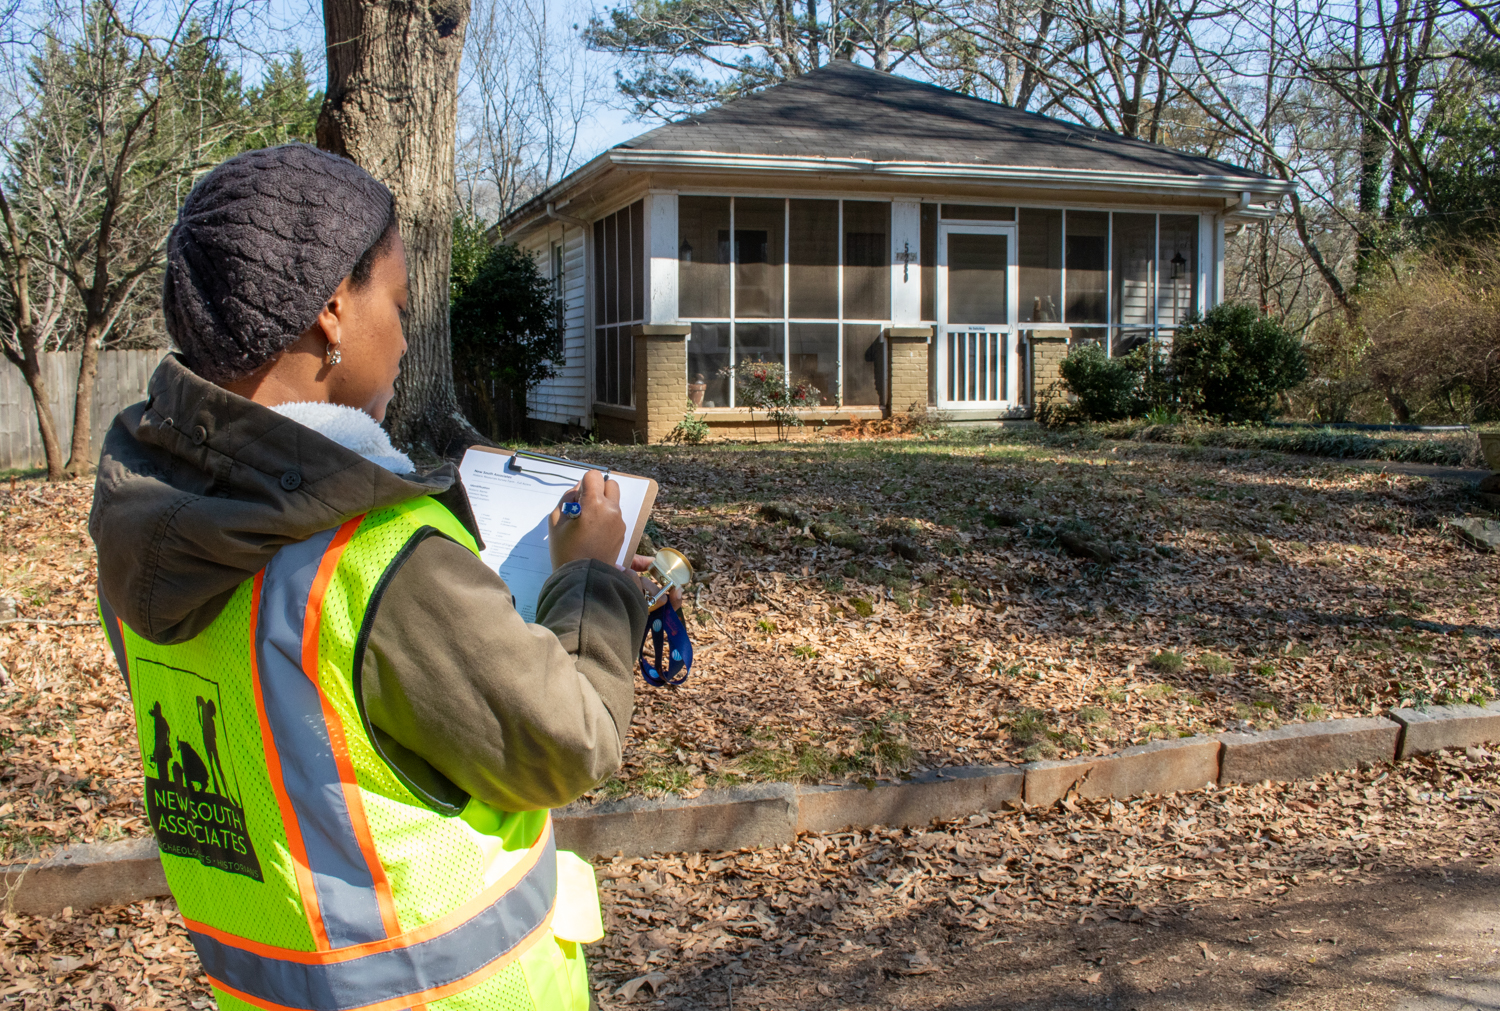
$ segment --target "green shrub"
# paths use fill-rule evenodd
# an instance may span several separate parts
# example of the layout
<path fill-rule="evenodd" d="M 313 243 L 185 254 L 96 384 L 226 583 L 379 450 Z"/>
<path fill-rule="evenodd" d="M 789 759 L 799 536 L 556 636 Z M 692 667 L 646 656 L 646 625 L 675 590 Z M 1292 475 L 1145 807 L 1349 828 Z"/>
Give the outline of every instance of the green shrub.
<path fill-rule="evenodd" d="M 1179 653 L 1172 651 L 1164 651 L 1153 656 L 1149 662 L 1151 667 L 1159 671 L 1167 673 L 1174 673 L 1181 670 L 1185 664 L 1183 658 Z"/>
<path fill-rule="evenodd" d="M 1171 352 L 1171 367 L 1187 399 L 1210 416 L 1235 421 L 1267 419 L 1278 394 L 1299 384 L 1307 377 L 1308 367 L 1300 339 L 1285 329 L 1278 320 L 1261 314 L 1254 306 L 1237 303 L 1221 303 L 1202 317 L 1192 316 L 1175 335 Z"/>
<path fill-rule="evenodd" d="M 565 360 L 558 302 L 536 259 L 520 247 L 506 244 L 490 245 L 483 222 L 472 216 L 461 215 L 454 217 L 454 262 L 450 280 L 450 331 L 454 379 L 470 422 L 495 441 L 519 435 L 524 428 L 527 392 L 545 379 L 555 377 Z"/>
<path fill-rule="evenodd" d="M 692 401 L 688 400 L 686 404 L 686 412 L 683 417 L 664 439 L 668 442 L 696 445 L 703 442 L 710 434 L 709 426 L 703 419 L 697 416 Z"/>
<path fill-rule="evenodd" d="M 1099 344 L 1086 344 L 1070 351 L 1060 365 L 1060 372 L 1067 386 L 1078 398 L 1078 408 L 1087 421 L 1113 421 L 1129 417 L 1136 407 L 1139 373 L 1132 362 L 1123 358 L 1111 358 Z"/>
<path fill-rule="evenodd" d="M 1206 672 L 1212 675 L 1225 675 L 1233 672 L 1233 664 L 1229 659 L 1212 653 L 1205 653 L 1198 656 L 1198 663 Z"/>

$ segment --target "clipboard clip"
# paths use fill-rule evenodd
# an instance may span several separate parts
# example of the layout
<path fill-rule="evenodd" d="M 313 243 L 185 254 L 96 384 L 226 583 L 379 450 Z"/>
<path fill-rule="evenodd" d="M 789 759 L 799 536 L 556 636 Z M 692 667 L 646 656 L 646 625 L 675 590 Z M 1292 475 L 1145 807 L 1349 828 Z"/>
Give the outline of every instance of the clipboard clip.
<path fill-rule="evenodd" d="M 522 457 L 530 459 L 573 467 L 601 471 L 608 481 L 612 467 L 604 465 L 599 465 L 517 449 L 512 454 L 506 465 L 506 469 L 523 473 L 523 469 L 518 459 Z"/>

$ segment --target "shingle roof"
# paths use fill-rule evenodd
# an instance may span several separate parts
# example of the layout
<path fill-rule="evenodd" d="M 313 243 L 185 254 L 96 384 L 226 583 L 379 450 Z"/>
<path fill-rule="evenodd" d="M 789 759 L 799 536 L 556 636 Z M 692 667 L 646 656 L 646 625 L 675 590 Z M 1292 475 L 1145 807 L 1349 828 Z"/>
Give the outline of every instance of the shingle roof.
<path fill-rule="evenodd" d="M 1260 176 L 1237 166 L 1022 111 L 896 75 L 874 71 L 847 61 L 835 61 L 810 73 L 679 122 L 663 126 L 616 146 L 623 150 L 840 158 L 1128 172 L 1185 176 Z"/>

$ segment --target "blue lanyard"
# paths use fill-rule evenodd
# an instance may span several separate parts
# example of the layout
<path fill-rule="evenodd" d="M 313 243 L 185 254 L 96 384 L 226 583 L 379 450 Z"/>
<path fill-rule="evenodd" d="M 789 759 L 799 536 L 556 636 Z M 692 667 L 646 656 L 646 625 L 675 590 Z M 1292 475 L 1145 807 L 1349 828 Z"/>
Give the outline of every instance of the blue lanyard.
<path fill-rule="evenodd" d="M 693 659 L 693 652 L 682 617 L 669 603 L 665 603 L 649 615 L 646 638 L 651 642 L 652 649 L 648 651 L 646 640 L 642 642 L 641 669 L 645 682 L 656 687 L 676 687 L 687 679 Z"/>

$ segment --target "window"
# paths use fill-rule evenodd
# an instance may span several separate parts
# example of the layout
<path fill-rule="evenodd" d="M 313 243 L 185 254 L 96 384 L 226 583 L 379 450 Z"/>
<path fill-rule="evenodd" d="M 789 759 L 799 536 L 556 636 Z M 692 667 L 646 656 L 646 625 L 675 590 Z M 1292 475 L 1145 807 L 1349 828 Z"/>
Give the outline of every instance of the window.
<path fill-rule="evenodd" d="M 624 406 L 633 405 L 634 384 L 632 328 L 644 321 L 644 202 L 637 202 L 594 223 L 593 228 L 594 262 L 594 313 L 595 399 L 600 402 Z"/>
<path fill-rule="evenodd" d="M 732 363 L 772 361 L 785 365 L 790 382 L 805 382 L 817 389 L 822 406 L 879 406 L 885 383 L 884 328 L 890 324 L 890 202 L 728 197 L 679 196 L 679 305 L 682 318 L 691 324 L 687 365 L 690 398 L 704 407 L 734 407 L 734 390 L 719 370 Z"/>

